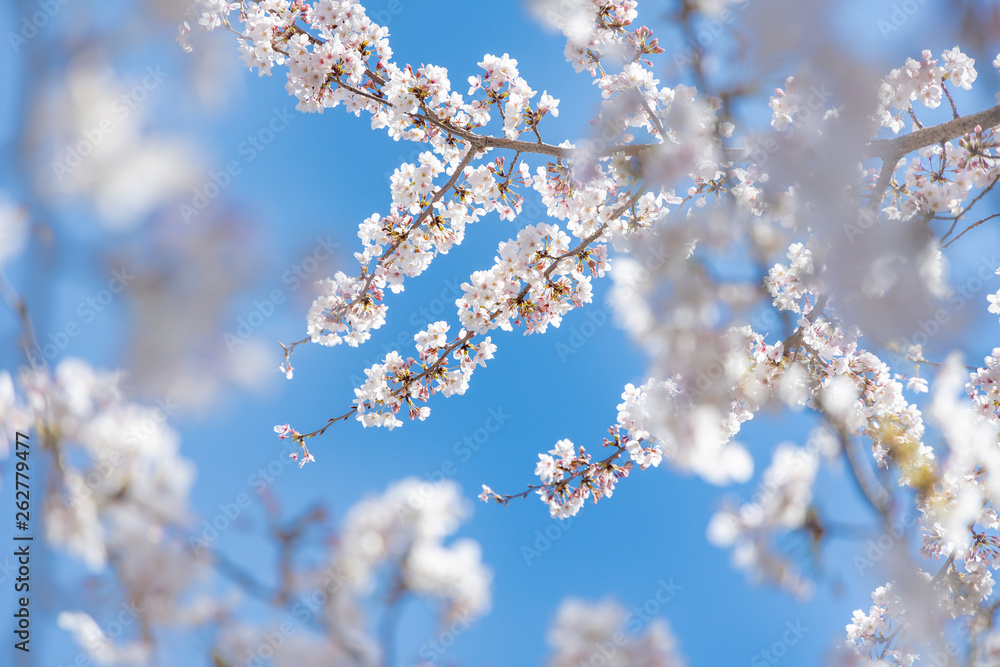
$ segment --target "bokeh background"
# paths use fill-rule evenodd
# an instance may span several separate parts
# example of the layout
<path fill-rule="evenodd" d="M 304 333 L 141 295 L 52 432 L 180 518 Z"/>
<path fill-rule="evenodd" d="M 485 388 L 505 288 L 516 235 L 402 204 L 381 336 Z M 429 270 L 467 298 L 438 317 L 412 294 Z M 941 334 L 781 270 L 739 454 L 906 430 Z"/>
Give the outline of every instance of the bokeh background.
<path fill-rule="evenodd" d="M 293 381 L 276 371 L 282 355 L 278 344 L 303 338 L 313 282 L 338 270 L 356 272 L 357 224 L 389 203 L 388 177 L 401 162 L 414 161 L 420 148 L 371 131 L 367 121 L 335 110 L 319 116 L 297 113 L 280 77 L 259 77 L 241 66 L 232 33 L 199 34 L 189 55 L 174 41 L 183 6 L 168 1 L 6 0 L 0 4 L 0 208 L 8 220 L 28 221 L 25 238 L 11 231 L 0 242 L 5 278 L 26 301 L 47 364 L 80 356 L 96 367 L 120 368 L 131 396 L 162 407 L 182 436 L 182 454 L 198 467 L 192 498 L 195 530 L 243 493 L 253 501 L 214 544 L 221 554 L 265 583 L 275 581 L 279 559 L 266 527 L 322 505 L 330 517 L 306 548 L 321 549 L 350 505 L 406 476 L 455 479 L 471 501 L 486 483 L 499 492 L 517 492 L 533 480 L 534 461 L 562 437 L 594 449 L 613 420 L 624 384 L 645 381 L 646 358 L 614 324 L 605 281 L 595 288 L 595 305 L 572 312 L 560 328 L 542 336 L 496 333 L 497 359 L 477 373 L 466 396 L 431 400 L 431 417 L 390 432 L 340 422 L 311 447 L 317 462 L 299 470 L 271 429 L 284 422 L 308 431 L 347 410 L 365 368 L 393 349 L 411 349 L 413 334 L 439 318 L 453 321 L 459 284 L 492 261 L 496 245 L 545 214 L 530 201 L 515 223 L 490 216 L 467 230 L 466 240 L 398 295 L 388 295 L 389 321 L 363 348 L 303 346 L 295 353 Z M 458 535 L 477 539 L 493 572 L 492 611 L 459 636 L 437 664 L 536 665 L 547 656 L 546 630 L 563 598 L 616 599 L 628 609 L 649 603 L 666 580 L 680 588 L 655 614 L 667 619 L 689 664 L 752 664 L 794 624 L 808 629 L 781 660 L 789 664 L 815 664 L 844 636 L 844 626 L 885 578 L 880 563 L 859 573 L 855 560 L 881 534 L 839 462 L 821 472 L 816 501 L 842 530 L 818 552 L 801 536 L 784 545 L 803 562 L 817 589 L 808 601 L 748 581 L 705 536 L 706 524 L 727 492 L 748 499 L 758 480 L 723 490 L 664 468 L 634 473 L 611 498 L 566 521 L 553 520 L 534 497 L 502 507 L 475 502 L 475 514 Z M 525 3 L 372 0 L 368 14 L 389 28 L 397 61 L 445 65 L 454 83 L 476 73 L 483 54 L 511 54 L 529 84 L 562 100 L 559 118 L 547 126 L 549 143 L 586 137 L 599 97 L 588 76 L 575 74 L 563 58 L 564 39 L 542 28 Z M 809 31 L 820 31 L 881 74 L 928 48 L 937 53 L 966 38 L 971 49 L 997 52 L 996 3 L 844 2 L 819 13 L 823 24 L 783 26 L 807 44 Z M 102 624 L 118 609 L 109 582 L 62 553 L 44 552 L 32 564 L 38 592 L 31 656 L 20 655 L 4 640 L 0 663 L 22 665 L 70 665 L 80 650 L 53 620 L 61 610 L 83 608 Z M 759 415 L 742 433 L 761 471 L 778 441 L 805 442 L 816 420 L 807 414 Z M 767 16 L 764 0 L 734 4 L 707 64 L 718 81 L 748 76 L 736 30 L 748 18 Z M 399 664 L 409 664 L 435 628 L 433 611 L 416 599 L 402 605 L 397 646 Z M 803 55 L 791 50 L 771 54 L 758 93 L 741 101 L 766 126 L 768 97 Z M 999 248 L 995 231 L 984 225 L 977 240 L 952 254 L 954 281 L 960 284 Z M 674 3 L 649 1 L 638 8 L 669 52 L 689 48 L 670 19 Z M 7 308 L 0 313 L 0 364 L 11 371 L 28 362 L 18 344 L 22 322 Z M 970 358 L 991 350 L 998 326 L 978 307 L 968 309 Z M 171 636 L 173 664 L 210 664 L 205 635 Z M 991 106 L 997 72 L 980 60 L 979 92 L 963 99 L 965 113 Z M 10 526 L 12 471 L 3 462 L 0 536 Z M 11 581 L 2 571 L 2 627 L 10 626 Z M 661 71 L 660 80 L 690 83 L 680 71 Z M 117 273 L 126 283 L 118 294 L 109 290 Z M 262 494 L 259 470 L 272 471 Z"/>

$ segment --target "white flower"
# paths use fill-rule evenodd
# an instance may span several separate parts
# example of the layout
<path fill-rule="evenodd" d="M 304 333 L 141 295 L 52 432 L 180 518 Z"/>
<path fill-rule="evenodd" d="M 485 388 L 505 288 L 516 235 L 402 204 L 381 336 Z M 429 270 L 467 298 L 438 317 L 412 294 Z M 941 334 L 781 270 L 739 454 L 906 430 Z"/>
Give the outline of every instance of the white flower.
<path fill-rule="evenodd" d="M 543 92 L 542 96 L 541 96 L 537 105 L 538 111 L 547 112 L 553 116 L 557 117 L 559 113 L 558 107 L 560 100 L 552 97 L 547 92 Z"/>
<path fill-rule="evenodd" d="M 987 299 L 990 304 L 988 307 L 988 312 L 996 314 L 1000 313 L 1000 291 L 996 292 L 998 293 L 987 295 Z"/>

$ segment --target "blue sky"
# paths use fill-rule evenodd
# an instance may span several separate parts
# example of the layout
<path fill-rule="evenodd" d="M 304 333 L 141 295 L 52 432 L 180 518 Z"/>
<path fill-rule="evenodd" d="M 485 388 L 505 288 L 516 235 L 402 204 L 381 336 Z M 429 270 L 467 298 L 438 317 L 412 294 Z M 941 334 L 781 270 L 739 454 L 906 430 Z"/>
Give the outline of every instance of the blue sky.
<path fill-rule="evenodd" d="M 295 380 L 287 381 L 277 372 L 258 391 L 235 391 L 206 414 L 177 416 L 185 455 L 198 466 L 191 504 L 207 519 L 245 492 L 253 499 L 237 526 L 221 535 L 217 548 L 243 567 L 273 581 L 275 555 L 261 536 L 266 514 L 251 477 L 263 466 L 282 464 L 270 487 L 287 518 L 320 501 L 339 519 L 352 503 L 408 475 L 433 478 L 448 470 L 472 501 L 484 482 L 501 492 L 518 491 L 533 480 L 534 460 L 562 437 L 593 449 L 614 420 L 623 385 L 644 380 L 645 358 L 613 324 L 597 325 L 577 350 L 574 336 L 591 331 L 588 309 L 571 312 L 560 328 L 540 337 L 498 332 L 496 360 L 476 373 L 466 396 L 431 400 L 431 418 L 389 431 L 364 429 L 355 421 L 337 424 L 311 447 L 318 462 L 301 470 L 290 464 L 271 427 L 282 422 L 309 431 L 347 410 L 363 368 L 383 357 L 383 346 L 411 338 L 427 320 L 420 308 L 445 306 L 440 318 L 455 322 L 454 286 L 491 262 L 496 245 L 538 218 L 507 222 L 490 215 L 467 230 L 466 241 L 398 295 L 388 295 L 389 321 L 363 349 L 304 346 L 294 354 Z M 664 468 L 632 473 L 610 501 L 588 506 L 570 522 L 551 520 L 544 505 L 533 498 L 502 507 L 475 502 L 474 518 L 458 534 L 479 540 L 494 575 L 492 612 L 463 634 L 438 664 L 535 665 L 548 654 L 544 636 L 561 599 L 570 594 L 592 601 L 612 597 L 628 608 L 646 603 L 666 579 L 681 589 L 658 613 L 668 620 L 690 664 L 747 664 L 784 634 L 790 622 L 809 629 L 788 651 L 787 664 L 810 664 L 843 634 L 852 611 L 870 605 L 869 593 L 885 579 L 874 571 L 857 578 L 850 558 L 868 549 L 864 541 L 834 540 L 814 571 L 818 594 L 803 605 L 776 590 L 755 586 L 729 565 L 729 553 L 707 544 L 704 527 L 726 492 L 749 498 L 756 483 L 723 490 Z M 355 272 L 356 224 L 389 203 L 386 175 L 420 148 L 370 131 L 368 121 L 334 110 L 322 115 L 298 115 L 251 161 L 239 146 L 294 103 L 283 90 L 284 79 L 237 70 L 224 86 L 229 104 L 224 114 L 202 114 L 179 76 L 158 92 L 155 121 L 166 126 L 194 127 L 207 148 L 208 168 L 217 171 L 234 158 L 242 169 L 213 207 L 254 222 L 244 249 L 255 261 L 255 274 L 226 317 L 228 332 L 277 289 L 286 298 L 252 338 L 272 346 L 275 367 L 281 359 L 276 341 L 302 338 L 309 286 L 294 291 L 286 276 L 329 235 L 339 248 L 337 257 L 309 279 L 322 277 L 326 268 Z M 551 143 L 585 135 L 597 95 L 589 76 L 575 74 L 563 58 L 563 38 L 543 31 L 519 6 L 442 2 L 430 7 L 404 2 L 388 24 L 397 61 L 445 65 L 457 90 L 485 53 L 512 55 L 529 84 L 562 100 L 558 123 L 546 122 Z M 75 211 L 62 209 L 53 216 L 60 262 L 51 268 L 31 257 L 10 267 L 10 277 L 35 307 L 39 332 L 58 330 L 80 298 L 106 281 L 100 259 L 148 230 L 110 236 L 93 234 Z M 48 624 L 38 664 L 65 664 L 78 650 L 51 623 L 56 612 L 93 599 L 73 586 L 82 570 L 60 555 L 36 563 L 37 576 L 50 576 L 67 590 L 46 602 Z M 862 42 L 897 62 L 927 46 L 937 51 L 952 45 L 918 38 L 934 18 L 930 10 L 916 15 L 884 42 L 875 22 L 857 22 L 860 2 L 842 10 L 846 26 L 865 36 Z M 59 355 L 77 355 L 110 367 L 120 363 L 121 326 L 129 304 L 117 303 Z M 762 472 L 774 445 L 787 439 L 802 445 L 814 421 L 809 415 L 757 416 L 742 433 Z M 838 522 L 867 525 L 879 536 L 840 463 L 822 474 L 816 497 Z M 122 72 L 140 72 L 154 62 L 179 73 L 187 66 L 168 36 L 115 62 Z M 432 628 L 423 603 L 405 603 L 396 650 L 405 665 Z M 12 368 L 15 324 L 7 313 L 0 317 L 1 362 Z M 489 417 L 503 422 L 473 453 L 457 445 L 467 437 L 480 439 Z M 10 106 L 0 110 L 0 139 L 11 149 Z M 14 193 L 25 190 L 9 160 L 0 172 Z M 973 270 L 979 253 L 973 249 L 955 271 Z M 10 86 L 24 73 L 11 72 L 3 57 L 0 72 Z M 233 36 L 219 33 L 202 39 L 225 41 L 237 59 Z M 2 34 L 17 17 L 5 8 L 0 16 Z M 384 1 L 367 5 L 373 17 L 390 6 Z M 597 285 L 595 301 L 603 305 L 607 282 Z M 992 347 L 985 339 L 974 346 L 977 356 Z M 995 76 L 987 63 L 979 63 L 981 76 Z M 5 465 L 2 489 L 10 489 L 10 472 Z"/>

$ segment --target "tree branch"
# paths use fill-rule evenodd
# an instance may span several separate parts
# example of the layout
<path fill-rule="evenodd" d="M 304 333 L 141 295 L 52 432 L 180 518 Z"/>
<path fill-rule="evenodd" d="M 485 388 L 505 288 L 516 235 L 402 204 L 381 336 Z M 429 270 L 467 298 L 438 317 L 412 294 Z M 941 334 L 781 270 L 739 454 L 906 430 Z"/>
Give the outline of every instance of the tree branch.
<path fill-rule="evenodd" d="M 903 156 L 926 146 L 938 144 L 964 135 L 978 127 L 992 127 L 1000 125 L 1000 104 L 990 109 L 956 119 L 933 127 L 920 129 L 907 135 L 885 140 L 875 140 L 869 143 L 866 152 L 867 157 L 878 157 L 882 159 L 882 167 L 877 183 L 870 196 L 868 206 L 870 211 L 878 211 L 898 162 Z"/>
<path fill-rule="evenodd" d="M 904 155 L 926 146 L 960 137 L 974 129 L 977 125 L 985 128 L 1000 125 L 1000 104 L 992 108 L 973 114 L 955 119 L 939 125 L 918 130 L 907 135 L 885 140 L 874 140 L 868 144 L 867 157 L 881 157 L 884 162 L 896 155 L 896 160 Z"/>

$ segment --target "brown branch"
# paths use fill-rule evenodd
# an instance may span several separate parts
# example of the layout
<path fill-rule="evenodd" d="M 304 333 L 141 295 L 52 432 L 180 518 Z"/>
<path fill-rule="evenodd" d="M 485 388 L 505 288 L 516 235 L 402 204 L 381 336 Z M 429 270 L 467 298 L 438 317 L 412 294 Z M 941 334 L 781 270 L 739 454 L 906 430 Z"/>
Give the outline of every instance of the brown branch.
<path fill-rule="evenodd" d="M 1000 125 L 1000 104 L 989 109 L 973 114 L 955 119 L 939 125 L 918 130 L 907 135 L 885 140 L 875 140 L 869 143 L 866 153 L 868 157 L 881 157 L 885 162 L 895 156 L 897 160 L 902 156 L 926 146 L 954 139 L 972 131 L 977 125 L 986 128 Z"/>
<path fill-rule="evenodd" d="M 403 233 L 389 245 L 380 258 L 376 261 L 376 265 L 368 275 L 364 284 L 356 297 L 349 302 L 339 307 L 337 311 L 329 316 L 329 321 L 338 321 L 347 311 L 351 307 L 366 297 L 376 277 L 381 274 L 378 269 L 382 269 L 382 274 L 391 264 L 391 256 L 402 244 L 423 222 L 432 212 L 435 204 L 442 199 L 445 193 L 454 186 L 463 174 L 465 167 L 469 165 L 477 152 L 476 147 L 471 147 L 466 153 L 460 164 L 456 167 L 448 181 L 438 189 L 428 203 Z"/>
<path fill-rule="evenodd" d="M 891 139 L 873 141 L 869 143 L 866 152 L 867 157 L 878 157 L 882 159 L 882 167 L 877 183 L 870 196 L 868 205 L 869 211 L 877 212 L 899 160 L 904 156 L 923 147 L 951 140 L 973 131 L 976 126 L 989 127 L 1000 125 L 1000 105 L 992 108 L 935 126 L 918 130 L 909 134 Z"/>
<path fill-rule="evenodd" d="M 993 179 L 993 181 L 976 196 L 958 215 L 954 216 L 952 225 L 949 229 L 942 237 L 939 242 L 944 242 L 953 232 L 957 224 L 958 220 L 971 210 L 975 204 L 994 188 L 1000 179 L 1000 175 Z"/>
<path fill-rule="evenodd" d="M 878 180 L 869 197 L 868 206 L 868 210 L 872 213 L 877 215 L 879 208 L 900 160 L 901 156 L 895 156 L 887 158 L 883 158 L 883 161 Z"/>
<path fill-rule="evenodd" d="M 391 392 L 394 397 L 405 393 L 407 397 L 411 395 L 407 390 L 409 386 L 432 375 L 440 370 L 455 350 L 466 346 L 477 334 L 468 330 L 465 335 L 457 339 L 445 347 L 438 353 L 438 357 L 419 373 L 400 380 L 400 386 Z M 548 279 L 562 260 L 581 254 L 592 243 L 602 236 L 607 229 L 608 222 L 601 225 L 594 233 L 582 240 L 580 244 L 555 259 L 542 275 Z M 346 414 L 328 420 L 324 426 L 314 431 L 297 436 L 295 441 L 304 446 L 304 440 L 324 434 L 327 429 L 339 420 L 345 420 L 357 412 L 360 406 L 355 404 Z M 488 314 L 490 323 L 503 313 L 509 305 L 522 302 L 531 288 L 531 284 L 526 284 L 515 297 Z M 609 219 L 614 220 L 624 214 L 647 190 L 649 186 L 643 186 L 631 195 L 626 203 L 614 210 Z M 377 406 L 367 406 L 372 409 Z"/>
<path fill-rule="evenodd" d="M 799 327 L 783 341 L 782 346 L 783 352 L 802 346 L 803 327 Z M 817 298 L 815 305 L 805 317 L 808 322 L 813 323 L 826 307 L 828 299 L 827 295 L 822 295 Z"/>
<path fill-rule="evenodd" d="M 853 446 L 852 440 L 846 432 L 842 425 L 834 424 L 828 417 L 827 422 L 834 427 L 838 435 L 853 477 L 862 494 L 872 507 L 881 517 L 886 526 L 891 522 L 892 512 L 892 496 L 881 484 L 870 479 L 870 469 L 859 457 Z"/>
<path fill-rule="evenodd" d="M 1 264 L 0 266 L 0 297 L 11 311 L 16 313 L 21 323 L 21 342 L 28 364 L 34 368 L 34 358 L 39 356 L 42 360 L 42 367 L 48 366 L 45 357 L 40 352 L 41 348 L 38 341 L 35 329 L 30 316 L 26 302 L 9 281 Z"/>
<path fill-rule="evenodd" d="M 642 108 L 648 117 L 651 123 L 655 128 L 657 134 L 662 141 L 666 138 L 666 133 L 663 125 L 659 117 L 654 112 L 650 106 L 644 94 L 640 91 L 636 90 L 636 94 L 639 95 Z"/>
<path fill-rule="evenodd" d="M 965 233 L 989 220 L 1000 216 L 1000 213 L 995 213 L 970 225 L 955 237 L 947 243 L 942 246 L 943 249 L 948 247 L 962 237 Z"/>
<path fill-rule="evenodd" d="M 571 148 L 538 142 L 531 142 L 499 136 L 489 136 L 479 135 L 436 118 L 429 107 L 421 103 L 424 114 L 409 114 L 413 119 L 429 122 L 445 132 L 466 140 L 479 148 L 489 148 L 506 149 L 564 159 L 591 157 L 599 158 L 608 157 L 618 153 L 633 157 L 640 155 L 644 151 L 655 151 L 663 144 L 610 145 L 592 152 L 584 148 Z M 362 96 L 385 106 L 394 107 L 387 100 L 376 97 L 338 79 L 334 78 L 330 81 L 354 94 Z M 723 148 L 722 153 L 730 160 L 746 159 L 746 151 L 741 148 Z"/>
<path fill-rule="evenodd" d="M 620 445 L 615 445 L 616 451 L 607 457 L 596 463 L 592 463 L 582 467 L 576 472 L 555 482 L 546 483 L 534 485 L 529 485 L 524 491 L 514 494 L 501 495 L 496 493 L 495 497 L 497 502 L 506 505 L 512 500 L 520 498 L 525 498 L 531 493 L 541 489 L 556 486 L 556 485 L 567 486 L 574 480 L 583 476 L 595 467 L 601 468 L 609 464 L 618 459 L 628 446 Z"/>

